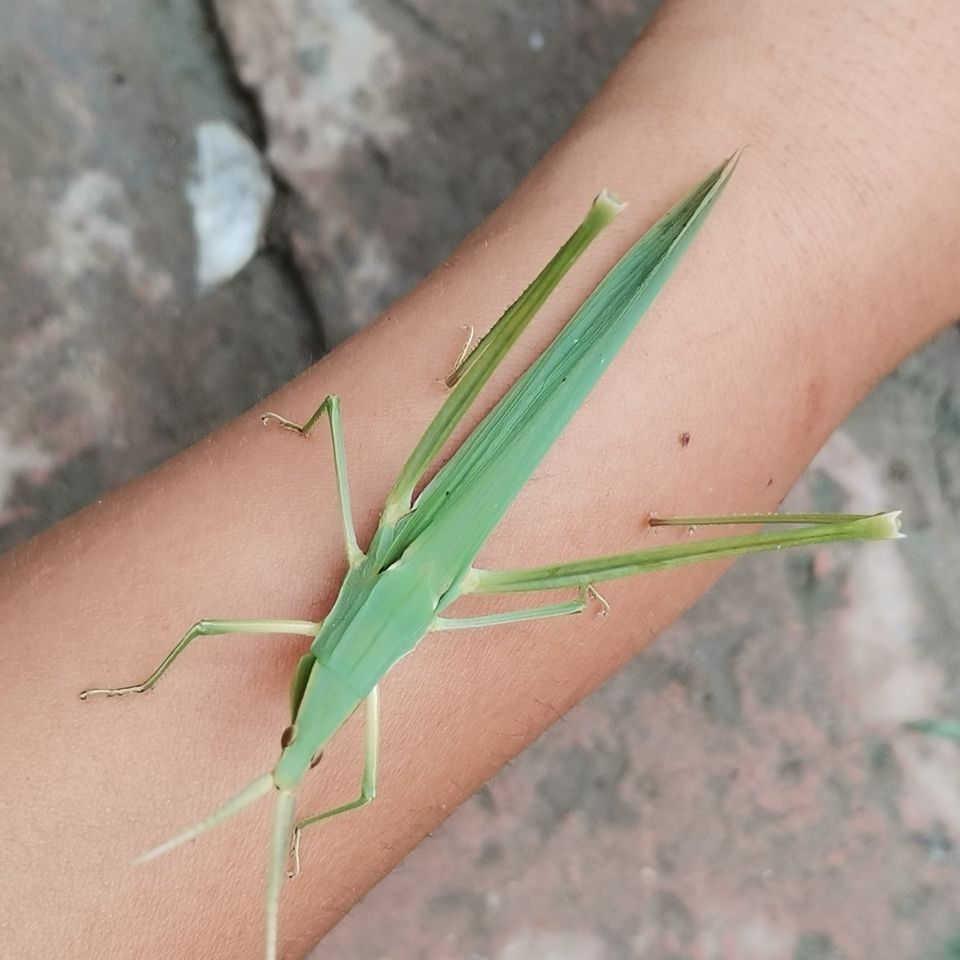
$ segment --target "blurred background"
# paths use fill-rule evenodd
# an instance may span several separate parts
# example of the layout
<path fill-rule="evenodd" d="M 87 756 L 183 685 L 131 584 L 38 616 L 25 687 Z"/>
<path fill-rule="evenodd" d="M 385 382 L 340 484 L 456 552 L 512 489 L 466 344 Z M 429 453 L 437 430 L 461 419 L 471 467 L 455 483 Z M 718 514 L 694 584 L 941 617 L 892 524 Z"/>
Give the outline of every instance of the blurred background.
<path fill-rule="evenodd" d="M 656 7 L 652 0 L 488 0 L 480 5 L 417 0 L 45 0 L 6 6 L 0 50 L 0 551 L 19 542 L 153 466 L 257 401 L 359 327 L 433 268 L 518 182 L 595 92 Z M 429 838 L 310 955 L 315 960 L 600 960 L 774 960 L 944 960 L 960 957 L 960 757 L 955 744 L 907 731 L 905 720 L 960 715 L 960 390 L 960 331 L 956 326 L 894 373 L 834 436 L 791 495 L 791 507 L 864 511 L 902 506 L 909 540 L 744 561 L 653 648 L 562 721 Z"/>

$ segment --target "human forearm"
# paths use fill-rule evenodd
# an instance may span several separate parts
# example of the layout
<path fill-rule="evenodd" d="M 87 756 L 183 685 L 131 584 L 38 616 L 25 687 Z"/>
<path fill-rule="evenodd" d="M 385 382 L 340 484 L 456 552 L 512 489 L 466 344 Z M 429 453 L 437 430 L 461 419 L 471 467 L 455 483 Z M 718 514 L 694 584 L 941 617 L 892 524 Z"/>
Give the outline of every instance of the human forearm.
<path fill-rule="evenodd" d="M 773 505 L 822 441 L 876 379 L 952 317 L 959 305 L 960 195 L 953 169 L 960 142 L 947 80 L 960 26 L 952 4 L 890 4 L 883 24 L 861 23 L 874 4 L 702 4 L 672 3 L 577 126 L 505 205 L 413 295 L 266 405 L 292 416 L 304 415 L 329 391 L 342 395 L 358 530 L 368 537 L 391 480 L 444 393 L 437 383 L 458 351 L 462 322 L 490 323 L 542 265 L 603 185 L 618 190 L 631 206 L 572 275 L 496 380 L 501 388 L 523 367 L 630 241 L 686 187 L 741 143 L 749 147 L 732 187 L 673 282 L 481 555 L 488 568 L 619 550 L 640 542 L 644 513 L 759 510 Z M 266 810 L 148 868 L 128 868 L 130 857 L 203 812 L 273 761 L 286 710 L 285 684 L 297 654 L 289 640 L 203 640 L 149 698 L 81 705 L 74 696 L 86 683 L 139 678 L 190 622 L 204 615 L 322 617 L 342 568 L 338 518 L 324 437 L 307 444 L 264 430 L 250 414 L 160 470 L 6 558 L 0 748 L 7 769 L 0 809 L 4 832 L 4 945 L 23 956 L 84 949 L 117 956 L 257 956 Z M 399 666 L 384 687 L 384 766 L 378 803 L 305 840 L 306 873 L 284 895 L 284 932 L 308 943 L 450 809 L 690 603 L 717 573 L 704 567 L 610 587 L 613 614 L 606 621 L 526 624 L 474 636 L 435 637 Z M 302 794 L 306 812 L 353 791 L 357 771 L 356 742 L 339 741 Z M 83 882 L 90 873 L 114 878 L 104 891 Z M 864 73 L 872 76 L 874 96 L 857 93 Z"/>

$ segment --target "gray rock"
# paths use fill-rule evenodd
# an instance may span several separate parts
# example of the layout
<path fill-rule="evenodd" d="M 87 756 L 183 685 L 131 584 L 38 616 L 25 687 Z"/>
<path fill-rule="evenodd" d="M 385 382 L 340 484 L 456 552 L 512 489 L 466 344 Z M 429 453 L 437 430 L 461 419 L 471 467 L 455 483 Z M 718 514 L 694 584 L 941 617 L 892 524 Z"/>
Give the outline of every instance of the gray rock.
<path fill-rule="evenodd" d="M 235 89 L 217 44 L 197 6 L 188 0 L 54 3 L 14 5 L 5 11 L 0 53 L 0 299 L 0 549 L 8 547 L 179 450 L 299 371 L 317 350 L 317 332 L 297 279 L 277 252 L 259 256 L 236 280 L 207 296 L 198 296 L 194 275 L 195 241 L 184 191 L 194 162 L 196 124 L 211 120 L 228 121 L 257 135 L 255 118 Z"/>

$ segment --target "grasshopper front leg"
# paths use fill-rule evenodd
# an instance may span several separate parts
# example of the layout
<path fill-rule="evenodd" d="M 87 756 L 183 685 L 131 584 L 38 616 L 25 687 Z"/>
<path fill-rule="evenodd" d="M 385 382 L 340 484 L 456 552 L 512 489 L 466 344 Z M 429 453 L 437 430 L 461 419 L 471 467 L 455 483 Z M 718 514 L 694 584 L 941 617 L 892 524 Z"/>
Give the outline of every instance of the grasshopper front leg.
<path fill-rule="evenodd" d="M 211 636 L 227 634 L 294 634 L 314 637 L 322 626 L 321 622 L 294 620 L 201 620 L 193 625 L 167 655 L 156 669 L 141 683 L 117 688 L 89 688 L 80 693 L 80 699 L 87 699 L 93 696 L 120 696 L 133 693 L 144 693 L 151 689 L 193 640 L 201 636 Z"/>
<path fill-rule="evenodd" d="M 295 878 L 300 872 L 300 841 L 303 830 L 312 825 L 359 808 L 371 802 L 376 798 L 380 748 L 380 722 L 379 687 L 375 686 L 366 699 L 365 735 L 364 748 L 364 763 L 359 795 L 353 800 L 299 820 L 294 826 L 290 846 L 290 855 L 291 867 L 287 873 L 288 878 Z"/>

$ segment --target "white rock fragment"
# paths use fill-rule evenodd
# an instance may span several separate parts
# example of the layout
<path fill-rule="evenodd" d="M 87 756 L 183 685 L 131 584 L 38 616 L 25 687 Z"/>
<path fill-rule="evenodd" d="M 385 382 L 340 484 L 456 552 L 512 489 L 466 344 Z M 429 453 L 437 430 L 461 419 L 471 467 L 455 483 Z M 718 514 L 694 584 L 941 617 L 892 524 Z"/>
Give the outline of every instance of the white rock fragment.
<path fill-rule="evenodd" d="M 186 194 L 193 211 L 193 224 L 197 242 L 196 276 L 200 291 L 207 291 L 229 280 L 253 257 L 261 241 L 265 222 L 274 198 L 274 188 L 268 168 L 257 148 L 240 130 L 226 120 L 205 121 L 196 127 L 197 156 L 192 175 L 186 186 Z"/>

